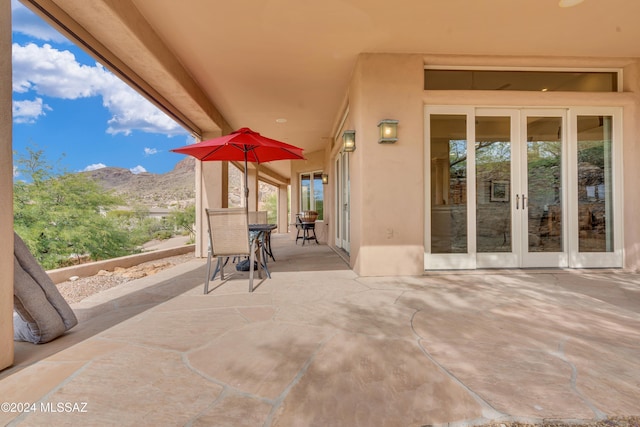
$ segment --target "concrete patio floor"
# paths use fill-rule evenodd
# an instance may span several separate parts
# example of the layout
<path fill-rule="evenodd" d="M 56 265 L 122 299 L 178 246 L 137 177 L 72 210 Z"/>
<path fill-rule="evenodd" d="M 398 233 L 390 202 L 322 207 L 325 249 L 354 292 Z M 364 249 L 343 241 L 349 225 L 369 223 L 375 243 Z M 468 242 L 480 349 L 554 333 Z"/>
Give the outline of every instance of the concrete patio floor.
<path fill-rule="evenodd" d="M 272 239 L 277 262 L 269 263 L 273 278 L 260 282 L 255 292 L 249 295 L 247 273 L 236 273 L 227 282 L 212 281 L 212 292 L 203 296 L 204 260 L 196 260 L 104 292 L 73 306 L 81 324 L 55 342 L 39 346 L 16 343 L 16 365 L 0 373 L 0 401 L 35 404 L 22 413 L 0 410 L 0 425 L 292 426 L 367 426 L 476 425 L 495 421 L 546 422 L 589 422 L 607 417 L 640 415 L 640 276 L 624 271 L 523 270 L 431 273 L 422 277 L 358 278 L 333 250 L 323 245 L 296 246 L 288 236 L 277 235 Z"/>

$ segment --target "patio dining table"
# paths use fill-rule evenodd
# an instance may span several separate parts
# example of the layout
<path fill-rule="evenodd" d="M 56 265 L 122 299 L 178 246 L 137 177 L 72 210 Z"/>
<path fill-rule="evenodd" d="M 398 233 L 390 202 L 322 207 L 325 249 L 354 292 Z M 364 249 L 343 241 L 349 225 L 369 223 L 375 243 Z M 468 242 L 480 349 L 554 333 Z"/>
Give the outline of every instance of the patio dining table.
<path fill-rule="evenodd" d="M 249 230 L 251 239 L 257 238 L 262 240 L 263 245 L 264 253 L 274 261 L 275 259 L 271 247 L 270 242 L 271 232 L 278 227 L 276 224 L 249 224 Z M 267 261 L 265 256 L 265 263 Z"/>

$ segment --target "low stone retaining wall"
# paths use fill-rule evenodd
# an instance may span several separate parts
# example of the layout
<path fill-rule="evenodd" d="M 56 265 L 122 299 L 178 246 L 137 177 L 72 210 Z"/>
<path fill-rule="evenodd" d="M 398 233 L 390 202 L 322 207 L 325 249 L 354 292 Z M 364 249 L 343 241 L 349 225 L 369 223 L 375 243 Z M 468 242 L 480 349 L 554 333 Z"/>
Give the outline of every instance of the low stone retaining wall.
<path fill-rule="evenodd" d="M 95 275 L 101 270 L 113 271 L 117 267 L 128 268 L 145 262 L 184 254 L 195 251 L 195 244 L 190 245 L 186 245 L 168 249 L 158 250 L 117 258 L 56 269 L 47 271 L 47 273 L 55 284 L 63 282 L 74 276 L 85 277 Z"/>

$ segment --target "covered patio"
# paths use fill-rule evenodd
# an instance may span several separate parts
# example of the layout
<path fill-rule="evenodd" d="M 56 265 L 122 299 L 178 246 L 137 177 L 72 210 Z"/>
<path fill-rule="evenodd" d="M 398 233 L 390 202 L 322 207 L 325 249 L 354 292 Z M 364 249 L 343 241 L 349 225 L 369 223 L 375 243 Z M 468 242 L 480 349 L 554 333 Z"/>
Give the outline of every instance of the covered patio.
<path fill-rule="evenodd" d="M 436 272 L 423 276 L 358 277 L 335 251 L 325 245 L 297 245 L 285 235 L 275 235 L 273 241 L 277 262 L 270 263 L 272 278 L 259 283 L 254 293 L 248 294 L 246 273 L 240 273 L 224 283 L 213 281 L 211 294 L 202 295 L 205 261 L 198 259 L 96 295 L 73 306 L 81 323 L 62 338 L 41 347 L 17 342 L 14 366 L 0 373 L 0 395 L 6 400 L 33 404 L 30 413 L 0 412 L 0 425 L 224 425 L 243 426 L 410 425 L 477 425 L 497 421 L 584 423 L 612 417 L 639 415 L 640 387 L 640 285 L 636 274 L 621 271 L 531 270 L 508 271 Z"/>
<path fill-rule="evenodd" d="M 586 1 L 568 8 L 557 0 L 411 1 L 391 6 L 388 1 L 315 3 L 262 1 L 248 14 L 244 2 L 178 2 L 167 0 L 20 0 L 201 140 L 220 136 L 244 125 L 305 149 L 305 161 L 246 168 L 252 195 L 261 179 L 278 186 L 278 228 L 285 231 L 316 181 L 325 177 L 321 245 L 298 246 L 284 233 L 272 239 L 277 261 L 269 266 L 273 275 L 248 294 L 246 275 L 240 275 L 202 295 L 205 262 L 202 258 L 100 294 L 74 305 L 81 324 L 59 340 L 39 347 L 13 342 L 11 312 L 13 304 L 12 244 L 11 78 L 0 81 L 0 130 L 0 238 L 5 242 L 0 251 L 0 397 L 16 406 L 1 406 L 0 425 L 363 425 L 477 425 L 497 421 L 582 423 L 640 414 L 640 283 L 640 242 L 638 181 L 640 86 L 639 2 L 634 0 Z M 512 270 L 483 270 L 476 245 L 474 149 L 470 149 L 468 189 L 451 190 L 451 172 L 438 174 L 440 147 L 430 132 L 432 123 L 452 115 L 464 118 L 464 136 L 443 134 L 444 141 L 475 141 L 475 118 L 510 117 L 513 153 L 525 152 L 528 140 L 524 122 L 535 113 L 554 123 L 555 137 L 568 155 L 563 157 L 563 176 L 557 199 L 565 201 L 560 259 L 581 257 L 578 167 L 579 119 L 595 116 L 604 158 L 613 155 L 609 209 L 605 249 L 586 254 L 597 261 L 611 255 L 615 269 L 582 269 L 579 262 L 562 261 L 553 269 L 531 269 L 521 261 L 528 253 L 526 221 L 513 220 L 510 251 L 490 254 L 504 268 L 505 252 L 517 261 Z M 429 88 L 426 73 L 430 71 L 475 71 L 606 72 L 617 82 L 606 91 L 537 88 L 521 91 L 501 82 L 486 88 Z M 456 197 L 467 212 L 466 228 L 450 229 L 445 237 L 465 236 L 466 247 L 449 245 L 447 257 L 472 262 L 447 272 L 428 262 L 440 254 L 432 232 L 444 229 L 431 220 L 441 201 L 438 189 Z M 196 169 L 197 217 L 196 257 L 206 256 L 204 208 L 227 207 L 227 164 L 198 164 Z M 11 1 L 0 0 L 0 68 L 3 76 L 11 76 Z M 521 165 L 507 194 L 486 194 L 488 203 L 501 203 L 518 212 L 526 169 Z M 394 143 L 379 140 L 379 124 L 386 119 L 400 123 Z M 358 136 L 348 151 L 343 135 Z"/>

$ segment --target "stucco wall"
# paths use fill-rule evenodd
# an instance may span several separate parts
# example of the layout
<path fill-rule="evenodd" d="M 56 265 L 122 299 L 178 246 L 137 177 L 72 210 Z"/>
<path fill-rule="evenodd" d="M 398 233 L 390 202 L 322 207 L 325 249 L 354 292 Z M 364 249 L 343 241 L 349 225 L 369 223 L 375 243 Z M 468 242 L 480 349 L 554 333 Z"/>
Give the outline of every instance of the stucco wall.
<path fill-rule="evenodd" d="M 640 223 L 637 219 L 640 211 L 640 193 L 637 189 L 637 185 L 640 181 L 640 169 L 637 164 L 640 159 L 640 60 L 636 60 L 624 68 L 624 91 L 632 95 L 632 101 L 625 106 L 623 119 L 624 123 L 623 133 L 624 145 L 623 165 L 624 169 L 624 195 L 623 199 L 624 207 L 625 263 L 625 267 L 636 271 L 640 270 Z"/>
<path fill-rule="evenodd" d="M 423 59 L 421 55 L 364 54 L 360 57 L 353 76 L 349 99 L 350 119 L 356 132 L 356 150 L 351 157 L 351 265 L 358 274 L 366 276 L 391 275 L 417 275 L 423 271 L 424 198 L 423 157 L 424 150 L 422 89 L 423 85 Z M 378 122 L 383 119 L 399 119 L 398 140 L 395 144 L 378 144 L 379 133 Z"/>
<path fill-rule="evenodd" d="M 635 189 L 635 183 L 640 182 L 640 168 L 635 164 L 640 157 L 640 122 L 637 118 L 640 111 L 640 72 L 638 60 L 631 58 L 576 58 L 502 57 L 424 55 L 361 54 L 354 70 L 348 96 L 349 108 L 348 127 L 356 130 L 356 150 L 351 156 L 351 265 L 358 274 L 366 276 L 419 274 L 423 273 L 425 231 L 424 148 L 424 105 L 447 105 L 537 107 L 610 106 L 623 108 L 624 206 L 624 228 L 625 268 L 640 270 L 640 225 L 636 220 L 640 205 L 640 194 Z M 423 70 L 425 65 L 487 67 L 607 68 L 624 70 L 624 92 L 599 94 L 562 92 L 457 91 L 423 91 Z M 378 121 L 386 118 L 399 120 L 399 141 L 392 145 L 378 144 Z"/>
<path fill-rule="evenodd" d="M 0 247 L 0 298 L 0 370 L 9 366 L 13 363 L 13 325 L 12 321 L 13 305 L 13 209 L 12 182 L 13 178 L 12 145 L 12 90 L 11 41 L 11 13 L 10 0 L 0 0 L 0 76 L 3 76 L 0 80 L 0 239 L 3 243 Z"/>
<path fill-rule="evenodd" d="M 640 182 L 640 169 L 636 164 L 640 156 L 640 122 L 637 118 L 640 104 L 640 85 L 639 60 L 632 58 L 592 58 L 492 57 L 448 56 L 425 56 L 425 65 L 512 67 L 571 68 L 606 68 L 623 70 L 623 92 L 598 94 L 573 92 L 520 92 L 498 91 L 423 91 L 423 101 L 425 105 L 460 105 L 493 107 L 497 106 L 534 107 L 552 107 L 584 106 L 621 107 L 623 111 L 623 210 L 624 268 L 636 270 L 640 269 L 640 224 L 636 221 L 637 213 L 640 208 L 640 194 L 634 190 L 636 182 Z"/>

